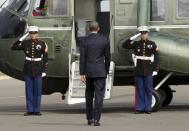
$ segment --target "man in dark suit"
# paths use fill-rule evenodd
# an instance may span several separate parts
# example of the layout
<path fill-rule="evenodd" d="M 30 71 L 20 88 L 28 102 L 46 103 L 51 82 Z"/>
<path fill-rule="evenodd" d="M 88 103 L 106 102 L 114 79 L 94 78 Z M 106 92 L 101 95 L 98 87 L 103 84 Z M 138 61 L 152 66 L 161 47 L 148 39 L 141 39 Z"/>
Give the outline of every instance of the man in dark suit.
<path fill-rule="evenodd" d="M 103 101 L 105 90 L 105 83 L 108 72 L 109 74 L 110 58 L 110 46 L 109 41 L 104 37 L 97 33 L 100 30 L 99 25 L 97 22 L 94 21 L 89 23 L 89 27 L 90 35 L 83 39 L 83 40 L 80 46 L 80 70 L 81 80 L 86 83 L 86 92 L 85 96 L 86 100 L 86 113 L 87 115 L 88 125 L 100 126 L 99 120 L 100 121 L 103 103 Z M 93 110 L 93 99 L 95 95 L 95 106 Z"/>

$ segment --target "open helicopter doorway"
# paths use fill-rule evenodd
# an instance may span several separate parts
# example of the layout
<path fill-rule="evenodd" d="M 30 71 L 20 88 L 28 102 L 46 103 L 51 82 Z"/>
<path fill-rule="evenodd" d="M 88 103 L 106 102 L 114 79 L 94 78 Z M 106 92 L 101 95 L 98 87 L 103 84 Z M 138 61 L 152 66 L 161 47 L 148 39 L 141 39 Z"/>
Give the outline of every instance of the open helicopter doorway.
<path fill-rule="evenodd" d="M 99 23 L 101 29 L 99 33 L 107 37 L 109 36 L 110 28 L 110 0 L 75 0 L 75 13 L 76 31 L 76 38 L 87 36 L 89 33 L 87 29 L 88 23 L 95 20 Z"/>
<path fill-rule="evenodd" d="M 85 102 L 85 92 L 86 84 L 84 83 L 80 80 L 79 65 L 79 48 L 82 43 L 81 44 L 82 39 L 88 35 L 90 33 L 87 28 L 90 21 L 94 21 L 94 20 L 98 22 L 100 27 L 101 28 L 99 33 L 104 36 L 108 38 L 109 38 L 110 32 L 110 0 L 75 0 L 75 11 L 74 15 L 75 23 L 75 30 L 76 44 L 77 48 L 76 51 L 76 55 L 75 59 L 76 60 L 70 59 L 74 61 L 70 64 L 70 79 L 68 95 L 67 100 L 68 104 L 72 104 L 81 103 Z M 110 72 L 106 80 L 105 94 L 104 99 L 110 99 L 111 97 L 111 90 L 113 85 L 114 71 L 115 65 L 112 61 L 110 67 Z"/>

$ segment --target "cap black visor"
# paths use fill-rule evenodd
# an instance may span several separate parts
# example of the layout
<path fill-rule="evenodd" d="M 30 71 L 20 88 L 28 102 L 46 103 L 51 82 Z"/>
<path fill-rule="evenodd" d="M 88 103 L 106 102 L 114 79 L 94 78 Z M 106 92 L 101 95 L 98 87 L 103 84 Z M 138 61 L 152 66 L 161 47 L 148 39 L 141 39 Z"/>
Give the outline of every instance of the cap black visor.
<path fill-rule="evenodd" d="M 143 34 L 147 34 L 149 32 L 147 31 L 142 31 L 139 33 Z"/>
<path fill-rule="evenodd" d="M 32 34 L 37 34 L 39 32 L 35 31 L 32 31 L 28 33 Z"/>

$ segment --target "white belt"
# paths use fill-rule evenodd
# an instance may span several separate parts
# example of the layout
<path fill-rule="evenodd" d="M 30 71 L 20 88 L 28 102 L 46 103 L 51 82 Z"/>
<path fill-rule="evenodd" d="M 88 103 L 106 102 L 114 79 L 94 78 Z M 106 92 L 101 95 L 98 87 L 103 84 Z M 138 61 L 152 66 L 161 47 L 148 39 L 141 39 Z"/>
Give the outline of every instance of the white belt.
<path fill-rule="evenodd" d="M 41 61 L 43 59 L 41 58 L 34 58 L 26 57 L 25 59 L 29 61 Z"/>
<path fill-rule="evenodd" d="M 151 60 L 149 61 L 154 62 L 154 55 L 150 56 L 152 57 L 142 56 L 137 56 L 134 54 L 132 54 L 132 56 L 134 63 L 135 68 L 137 64 L 137 60 Z"/>
<path fill-rule="evenodd" d="M 149 57 L 145 56 L 136 56 L 135 55 L 136 59 L 145 60 L 150 60 L 152 63 L 154 61 L 154 57 L 153 56 Z"/>

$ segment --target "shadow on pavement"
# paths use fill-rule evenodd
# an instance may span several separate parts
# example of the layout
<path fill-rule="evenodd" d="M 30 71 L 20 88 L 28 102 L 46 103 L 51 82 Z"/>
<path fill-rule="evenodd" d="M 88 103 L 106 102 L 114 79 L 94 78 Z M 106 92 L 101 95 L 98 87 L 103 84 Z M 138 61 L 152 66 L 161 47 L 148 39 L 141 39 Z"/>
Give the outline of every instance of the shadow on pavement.
<path fill-rule="evenodd" d="M 85 108 L 84 104 L 77 105 L 71 106 L 70 106 L 63 104 L 62 105 L 58 104 L 50 104 L 46 105 L 43 105 L 42 108 L 42 112 L 47 113 L 64 114 L 78 114 L 85 113 Z M 106 103 L 103 109 L 103 113 L 133 113 L 134 111 L 133 103 L 126 103 L 120 102 L 122 103 L 115 102 L 117 103 Z M 11 115 L 22 114 L 24 111 L 25 113 L 25 108 L 23 105 L 13 106 L 5 106 L 1 105 L 0 108 L 0 115 L 6 114 L 7 115 Z M 165 112 L 182 111 L 189 111 L 189 105 L 182 105 L 178 104 L 180 105 L 171 105 L 167 107 L 162 108 L 159 112 Z"/>

